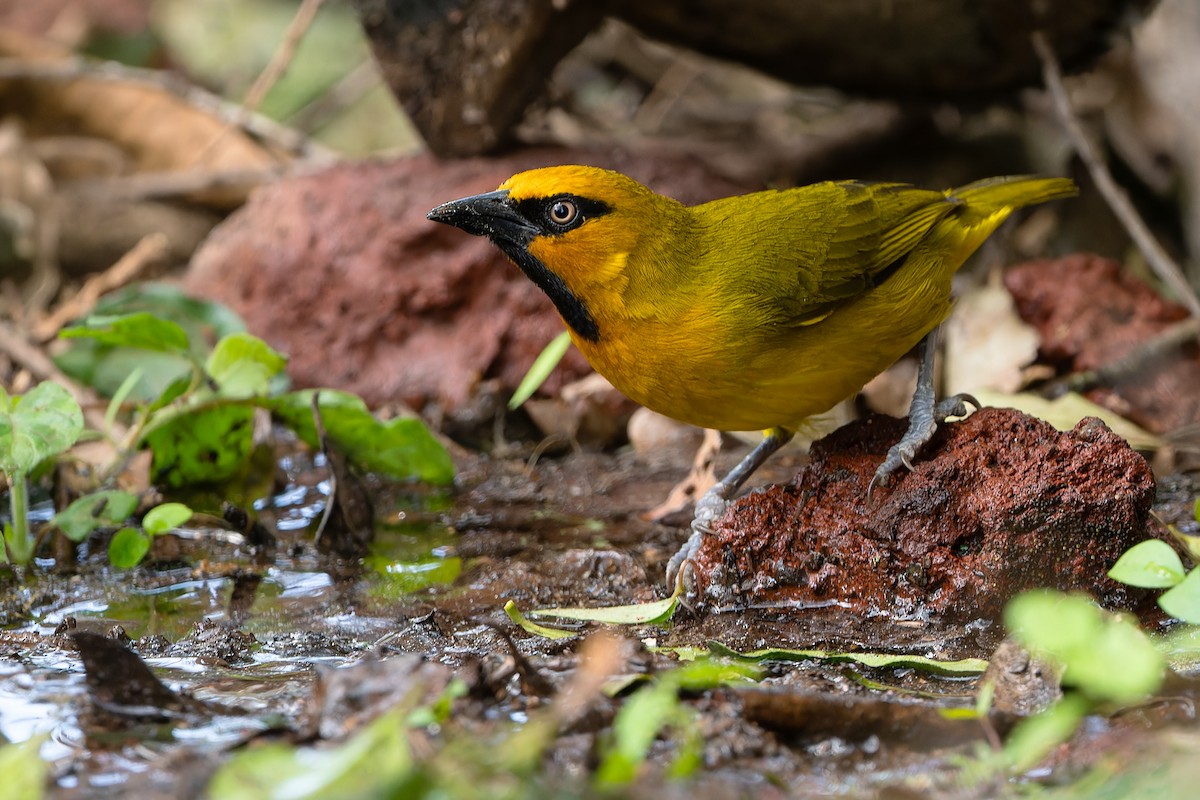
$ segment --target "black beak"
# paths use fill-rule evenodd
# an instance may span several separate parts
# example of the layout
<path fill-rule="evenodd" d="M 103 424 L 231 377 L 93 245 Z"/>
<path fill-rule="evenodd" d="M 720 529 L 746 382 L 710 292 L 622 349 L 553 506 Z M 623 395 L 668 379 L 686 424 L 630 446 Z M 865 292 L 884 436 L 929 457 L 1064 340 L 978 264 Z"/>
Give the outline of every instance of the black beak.
<path fill-rule="evenodd" d="M 436 207 L 427 214 L 428 219 L 453 226 L 473 235 L 485 236 L 496 242 L 505 242 L 525 246 L 541 231 L 517 212 L 509 199 L 508 190 L 499 190 L 451 201 Z"/>

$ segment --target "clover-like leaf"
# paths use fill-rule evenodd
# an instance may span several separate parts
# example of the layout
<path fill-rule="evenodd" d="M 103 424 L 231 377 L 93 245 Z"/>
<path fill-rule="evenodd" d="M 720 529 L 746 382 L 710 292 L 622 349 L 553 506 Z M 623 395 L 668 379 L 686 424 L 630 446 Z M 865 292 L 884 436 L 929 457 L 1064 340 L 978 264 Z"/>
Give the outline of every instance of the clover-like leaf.
<path fill-rule="evenodd" d="M 0 471 L 10 475 L 28 473 L 41 461 L 64 451 L 74 444 L 83 428 L 82 411 L 73 396 L 61 385 L 48 381 L 37 385 L 23 396 L 11 398 L 0 390 Z"/>
<path fill-rule="evenodd" d="M 1109 577 L 1127 585 L 1144 588 L 1162 588 L 1174 586 L 1184 579 L 1185 571 L 1179 556 L 1171 546 L 1162 540 L 1150 539 L 1141 542 L 1127 550 L 1108 572 Z"/>

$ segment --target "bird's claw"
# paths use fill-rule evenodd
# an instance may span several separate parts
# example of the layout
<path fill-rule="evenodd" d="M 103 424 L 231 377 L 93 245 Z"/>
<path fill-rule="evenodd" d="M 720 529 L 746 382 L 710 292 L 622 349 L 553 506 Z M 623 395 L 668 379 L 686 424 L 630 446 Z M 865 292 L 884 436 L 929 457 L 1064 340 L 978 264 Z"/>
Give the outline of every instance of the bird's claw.
<path fill-rule="evenodd" d="M 725 514 L 729 504 L 728 496 L 729 492 L 723 483 L 719 483 L 703 495 L 695 505 L 694 516 L 691 525 L 693 532 L 711 533 L 713 523 Z"/>
<path fill-rule="evenodd" d="M 962 417 L 968 415 L 970 411 L 968 404 L 976 410 L 982 409 L 982 405 L 973 395 L 966 393 L 961 393 L 944 398 L 935 405 L 933 412 L 933 417 L 938 425 L 950 417 Z"/>
<path fill-rule="evenodd" d="M 945 398 L 932 407 L 914 408 L 910 414 L 909 427 L 898 443 L 892 446 L 870 482 L 867 492 L 868 498 L 877 486 L 884 486 L 901 465 L 910 471 L 914 470 L 913 459 L 933 436 L 938 426 L 949 417 L 966 416 L 969 412 L 968 403 L 976 409 L 982 408 L 979 400 L 966 393 Z"/>
<path fill-rule="evenodd" d="M 711 534 L 713 523 L 724 515 L 729 504 L 728 495 L 731 489 L 723 483 L 718 483 L 704 494 L 697 502 L 691 527 L 692 532 L 685 544 L 668 561 L 666 576 L 668 588 L 674 588 L 680 579 L 685 580 L 686 588 L 691 589 L 690 569 L 684 570 L 685 565 L 690 565 L 699 551 L 705 537 Z"/>
<path fill-rule="evenodd" d="M 678 586 L 681 580 L 684 584 L 684 589 L 687 590 L 693 582 L 692 574 L 693 570 L 693 559 L 705 534 L 700 531 L 693 531 L 687 542 L 672 557 L 668 563 L 666 574 L 666 582 L 668 590 L 674 591 Z"/>

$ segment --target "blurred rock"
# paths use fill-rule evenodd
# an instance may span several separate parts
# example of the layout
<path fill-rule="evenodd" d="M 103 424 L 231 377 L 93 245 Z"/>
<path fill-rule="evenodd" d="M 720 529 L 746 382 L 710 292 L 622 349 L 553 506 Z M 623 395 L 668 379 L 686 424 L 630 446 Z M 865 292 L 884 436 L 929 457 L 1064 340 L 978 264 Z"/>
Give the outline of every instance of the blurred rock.
<path fill-rule="evenodd" d="M 1005 285 L 1014 297 L 1019 314 L 1040 332 L 1039 358 L 1063 374 L 1096 369 L 1128 356 L 1138 347 L 1188 316 L 1185 307 L 1164 299 L 1117 262 L 1090 255 L 1075 255 L 1056 260 L 1031 261 L 1011 268 L 1004 274 Z M 1144 359 L 1137 373 L 1128 375 L 1117 386 L 1092 389 L 1085 396 L 1155 433 L 1163 434 L 1200 421 L 1200 347 L 1193 341 L 1154 359 Z"/>
<path fill-rule="evenodd" d="M 434 151 L 444 155 L 469 155 L 492 151 L 509 141 L 511 128 L 546 84 L 558 61 L 607 16 L 624 20 L 653 38 L 723 59 L 740 62 L 797 85 L 833 87 L 869 96 L 931 100 L 984 98 L 1041 83 L 1040 68 L 1029 43 L 1032 30 L 1044 30 L 1069 68 L 1080 68 L 1108 49 L 1110 40 L 1150 0 L 1063 0 L 1049 5 L 1036 0 L 985 0 L 968 4 L 923 0 L 882 4 L 877 0 L 756 0 L 740 3 L 689 0 L 580 2 L 542 0 L 354 0 L 388 84 Z"/>
<path fill-rule="evenodd" d="M 603 11 L 598 4 L 552 0 L 422 0 L 353 0 L 385 80 L 433 151 L 442 155 L 472 155 L 492 151 L 511 142 L 511 132 L 529 104 L 542 91 L 555 64 L 601 20 Z"/>
<path fill-rule="evenodd" d="M 980 686 L 990 684 L 993 688 L 991 711 L 1028 717 L 1040 712 L 1062 698 L 1061 679 L 1063 670 L 1061 666 L 1045 658 L 1034 656 L 1014 639 L 1005 638 L 988 659 L 988 666 L 980 681 Z"/>
<path fill-rule="evenodd" d="M 1107 50 L 1111 34 L 1153 3 L 1146 0 L 1060 0 L 1052 5 L 1033 0 L 986 0 L 965 4 L 918 0 L 882 5 L 876 0 L 761 0 L 732 4 L 718 0 L 669 0 L 653 3 L 619 0 L 612 3 L 613 13 L 652 36 L 722 58 L 739 61 L 799 85 L 826 85 L 872 96 L 897 96 L 924 99 L 978 97 L 983 95 L 1041 83 L 1041 72 L 1028 39 L 1034 30 L 1042 30 L 1053 40 L 1062 60 L 1075 68 Z"/>
<path fill-rule="evenodd" d="M 618 169 L 688 203 L 748 190 L 715 177 L 690 160 L 583 151 L 542 149 L 522 151 L 502 158 L 443 162 L 426 155 L 385 162 L 343 164 L 305 176 L 279 181 L 255 193 L 249 203 L 218 226 L 193 259 L 185 279 L 188 291 L 227 303 L 245 319 L 251 331 L 289 355 L 289 374 L 299 386 L 326 386 L 357 392 L 372 406 L 398 401 L 451 416 L 464 409 L 480 381 L 496 377 L 511 394 L 542 348 L 564 328 L 548 299 L 487 241 L 426 220 L 427 210 L 450 199 L 489 190 L 518 170 L 553 164 L 579 162 Z M 572 349 L 542 388 L 548 397 L 589 370 L 581 355 Z"/>
<path fill-rule="evenodd" d="M 1038 587 L 1088 591 L 1109 608 L 1140 608 L 1148 593 L 1110 581 L 1104 573 L 1127 548 L 1147 537 L 1147 519 L 1156 488 L 1147 462 L 1094 417 L 1083 420 L 1072 432 L 1060 433 L 1048 424 L 1010 409 L 983 408 L 963 421 L 941 426 L 912 472 L 900 474 L 868 498 L 866 489 L 880 461 L 906 428 L 906 421 L 878 415 L 846 426 L 812 445 L 811 462 L 792 483 L 740 498 L 705 540 L 695 561 L 697 594 L 713 605 L 812 608 L 832 605 L 899 618 L 921 618 L 931 613 L 956 619 L 997 618 L 1006 602 L 1023 589 Z"/>

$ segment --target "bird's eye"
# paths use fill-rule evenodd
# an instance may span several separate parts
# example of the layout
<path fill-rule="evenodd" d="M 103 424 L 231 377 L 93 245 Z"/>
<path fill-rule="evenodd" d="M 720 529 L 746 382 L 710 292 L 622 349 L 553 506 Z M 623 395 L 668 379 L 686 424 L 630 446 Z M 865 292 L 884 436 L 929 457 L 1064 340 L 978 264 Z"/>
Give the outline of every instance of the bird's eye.
<path fill-rule="evenodd" d="M 576 204 L 570 200 L 564 199 L 554 200 L 547 211 L 549 220 L 555 225 L 561 227 L 569 225 L 577 219 L 579 211 Z"/>

